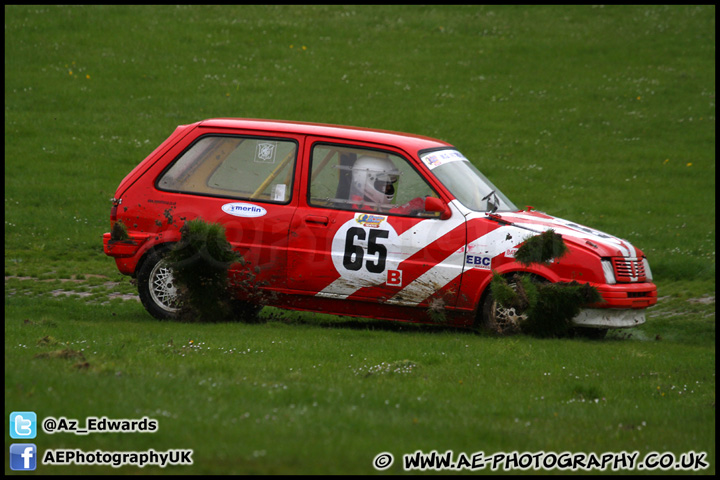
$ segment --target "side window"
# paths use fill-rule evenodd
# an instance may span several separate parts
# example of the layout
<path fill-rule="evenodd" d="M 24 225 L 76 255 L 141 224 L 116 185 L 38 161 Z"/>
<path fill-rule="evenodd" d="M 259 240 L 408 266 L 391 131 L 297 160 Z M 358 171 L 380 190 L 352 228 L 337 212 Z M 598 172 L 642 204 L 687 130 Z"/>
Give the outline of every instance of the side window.
<path fill-rule="evenodd" d="M 403 158 L 397 155 L 381 151 L 336 145 L 319 144 L 314 146 L 311 160 L 310 193 L 309 203 L 313 206 L 352 210 L 427 217 L 436 217 L 440 213 L 424 211 L 424 199 L 428 196 L 438 196 L 413 167 Z"/>
<path fill-rule="evenodd" d="M 297 143 L 288 140 L 226 136 L 205 136 L 195 143 L 176 160 L 169 169 L 164 172 L 156 185 L 162 190 L 196 194 L 202 194 L 270 202 L 285 203 L 290 200 L 297 149 Z"/>

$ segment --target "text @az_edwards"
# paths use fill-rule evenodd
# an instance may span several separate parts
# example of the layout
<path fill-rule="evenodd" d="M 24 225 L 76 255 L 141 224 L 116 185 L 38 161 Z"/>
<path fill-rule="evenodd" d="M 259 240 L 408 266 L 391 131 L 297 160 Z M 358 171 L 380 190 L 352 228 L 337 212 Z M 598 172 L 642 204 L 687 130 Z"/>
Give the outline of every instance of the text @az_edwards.
<path fill-rule="evenodd" d="M 85 419 L 85 424 L 81 425 L 79 421 L 74 419 L 47 417 L 42 421 L 42 426 L 43 430 L 46 434 L 63 433 L 73 433 L 77 435 L 85 435 L 91 433 L 106 433 L 110 432 L 125 433 L 155 433 L 158 429 L 158 421 L 147 417 L 139 419 L 110 419 L 104 416 L 99 418 L 90 416 Z"/>

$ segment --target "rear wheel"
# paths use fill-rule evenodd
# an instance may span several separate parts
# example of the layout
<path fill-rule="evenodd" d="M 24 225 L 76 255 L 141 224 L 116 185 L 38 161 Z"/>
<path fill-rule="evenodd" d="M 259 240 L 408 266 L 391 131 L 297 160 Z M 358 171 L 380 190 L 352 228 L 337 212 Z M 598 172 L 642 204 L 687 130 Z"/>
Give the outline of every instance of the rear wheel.
<path fill-rule="evenodd" d="M 172 270 L 169 266 L 166 257 L 170 247 L 164 247 L 149 253 L 137 274 L 139 297 L 146 310 L 154 317 L 161 320 L 177 319 L 181 313 L 181 304 L 178 292 L 178 286 L 175 281 Z M 230 300 L 231 318 L 247 323 L 264 323 L 266 320 L 258 316 L 262 306 L 251 302 L 240 300 Z"/>
<path fill-rule="evenodd" d="M 169 249 L 167 247 L 151 252 L 143 263 L 137 275 L 139 296 L 144 307 L 153 317 L 163 320 L 177 318 L 180 310 L 177 287 L 174 281 L 172 270 L 168 265 L 165 257 Z"/>

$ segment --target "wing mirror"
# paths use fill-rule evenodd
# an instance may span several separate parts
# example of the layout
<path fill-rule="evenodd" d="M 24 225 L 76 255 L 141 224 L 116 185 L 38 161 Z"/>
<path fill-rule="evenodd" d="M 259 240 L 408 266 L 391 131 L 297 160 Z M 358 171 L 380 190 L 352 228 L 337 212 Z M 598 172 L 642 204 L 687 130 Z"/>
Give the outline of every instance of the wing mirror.
<path fill-rule="evenodd" d="M 432 212 L 440 212 L 440 218 L 443 220 L 449 219 L 452 214 L 450 207 L 442 200 L 438 198 L 432 197 L 425 197 L 425 211 Z"/>

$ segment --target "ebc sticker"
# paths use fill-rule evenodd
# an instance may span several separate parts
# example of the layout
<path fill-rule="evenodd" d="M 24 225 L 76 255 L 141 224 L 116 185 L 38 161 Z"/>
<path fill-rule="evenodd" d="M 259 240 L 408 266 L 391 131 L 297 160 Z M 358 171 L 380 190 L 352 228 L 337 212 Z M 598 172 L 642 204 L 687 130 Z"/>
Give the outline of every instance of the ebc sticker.
<path fill-rule="evenodd" d="M 491 265 L 492 257 L 483 255 L 475 255 L 467 254 L 466 257 L 466 262 L 465 262 L 468 267 L 472 267 L 485 270 L 491 270 Z"/>
<path fill-rule="evenodd" d="M 245 203 L 230 203 L 222 205 L 222 210 L 226 213 L 234 216 L 250 218 L 262 217 L 267 213 L 266 209 L 257 205 Z"/>

